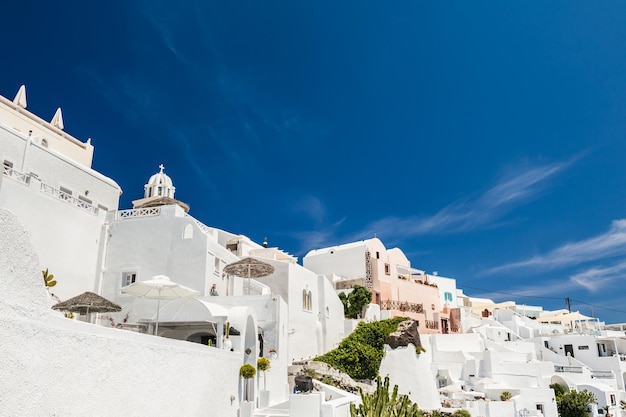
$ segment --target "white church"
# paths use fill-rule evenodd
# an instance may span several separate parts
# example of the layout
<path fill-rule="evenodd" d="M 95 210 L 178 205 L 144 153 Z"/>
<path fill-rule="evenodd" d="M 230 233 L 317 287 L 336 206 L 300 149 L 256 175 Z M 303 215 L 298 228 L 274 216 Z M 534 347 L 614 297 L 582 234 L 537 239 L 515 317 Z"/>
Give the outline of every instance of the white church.
<path fill-rule="evenodd" d="M 306 395 L 293 394 L 287 375 L 291 363 L 304 362 L 335 348 L 355 325 L 346 323 L 334 280 L 347 265 L 319 265 L 315 273 L 299 264 L 296 258 L 281 250 L 253 242 L 249 238 L 202 224 L 189 214 L 189 206 L 175 196 L 175 185 L 162 164 L 145 184 L 127 192 L 138 196 L 130 209 L 119 209 L 120 185 L 91 168 L 94 146 L 66 133 L 60 108 L 49 122 L 27 111 L 26 89 L 22 85 L 13 101 L 0 96 L 0 159 L 4 165 L 0 181 L 0 345 L 0 415 L 23 416 L 236 416 L 349 417 L 349 403 L 360 401 L 357 396 L 317 381 L 318 390 Z M 421 334 L 424 353 L 416 354 L 414 349 L 388 349 L 380 370 L 423 408 L 445 410 L 466 409 L 475 417 L 557 417 L 555 396 L 549 385 L 556 383 L 568 390 L 590 389 L 598 401 L 590 406 L 591 416 L 625 416 L 619 402 L 626 399 L 626 352 L 624 328 L 607 328 L 563 315 L 536 321 L 512 309 L 495 308 L 485 316 L 472 312 L 471 301 L 447 279 L 439 285 L 455 298 L 441 298 L 443 304 L 454 300 L 461 312 L 463 334 Z M 122 311 L 70 320 L 50 306 L 88 291 L 93 292 L 119 305 Z M 129 295 L 125 288 L 162 275 L 196 295 L 167 301 Z M 243 363 L 255 366 L 259 357 L 270 358 L 271 369 L 247 382 L 238 373 Z M 228 268 L 249 259 L 264 265 L 266 273 L 257 277 Z M 46 289 L 40 271 L 47 269 L 56 276 L 59 285 Z"/>

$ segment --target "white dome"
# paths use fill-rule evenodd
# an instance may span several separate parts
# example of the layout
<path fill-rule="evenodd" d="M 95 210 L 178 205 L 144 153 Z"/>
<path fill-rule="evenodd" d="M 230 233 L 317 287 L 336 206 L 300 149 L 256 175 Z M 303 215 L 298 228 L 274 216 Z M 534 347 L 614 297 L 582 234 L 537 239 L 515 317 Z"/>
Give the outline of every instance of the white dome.
<path fill-rule="evenodd" d="M 159 172 L 151 176 L 147 184 L 149 186 L 158 185 L 171 187 L 173 184 L 171 178 L 163 172 Z"/>
<path fill-rule="evenodd" d="M 163 172 L 165 167 L 161 164 L 159 167 L 161 171 L 151 176 L 148 182 L 144 187 L 145 192 L 144 195 L 145 198 L 158 197 L 165 197 L 174 198 L 175 187 L 173 185 L 171 178 Z"/>

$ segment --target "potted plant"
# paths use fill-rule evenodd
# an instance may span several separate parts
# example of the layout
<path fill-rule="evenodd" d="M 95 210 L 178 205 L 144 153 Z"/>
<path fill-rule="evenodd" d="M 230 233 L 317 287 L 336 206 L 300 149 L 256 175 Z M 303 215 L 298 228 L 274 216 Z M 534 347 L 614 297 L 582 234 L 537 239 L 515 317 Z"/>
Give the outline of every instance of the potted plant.
<path fill-rule="evenodd" d="M 240 367 L 239 375 L 244 379 L 243 394 L 244 392 L 244 401 L 249 401 L 249 394 L 248 392 L 249 380 L 255 376 L 256 370 L 253 365 L 249 364 L 245 364 Z"/>
<path fill-rule="evenodd" d="M 511 393 L 507 391 L 502 391 L 500 395 L 500 400 L 503 401 L 508 401 L 511 397 Z"/>
<path fill-rule="evenodd" d="M 605 405 L 603 408 L 605 412 L 605 416 L 608 417 L 612 417 L 612 414 L 609 414 L 609 407 L 610 409 L 609 405 Z"/>
<path fill-rule="evenodd" d="M 271 365 L 270 364 L 270 360 L 264 357 L 260 357 L 257 361 L 257 366 L 258 370 L 263 372 L 263 379 L 264 383 L 263 385 L 263 389 L 266 390 L 266 371 L 270 369 Z"/>

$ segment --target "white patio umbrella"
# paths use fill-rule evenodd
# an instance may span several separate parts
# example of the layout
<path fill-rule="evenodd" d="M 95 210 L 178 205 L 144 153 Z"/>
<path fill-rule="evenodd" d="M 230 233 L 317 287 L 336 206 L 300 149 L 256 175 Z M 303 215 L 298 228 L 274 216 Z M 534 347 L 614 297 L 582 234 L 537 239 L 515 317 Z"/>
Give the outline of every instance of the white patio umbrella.
<path fill-rule="evenodd" d="M 199 292 L 171 281 L 170 278 L 164 275 L 158 275 L 149 280 L 136 282 L 122 288 L 121 292 L 140 297 L 158 300 L 155 331 L 154 335 L 158 334 L 158 328 L 160 304 L 160 300 L 168 300 L 196 296 Z"/>

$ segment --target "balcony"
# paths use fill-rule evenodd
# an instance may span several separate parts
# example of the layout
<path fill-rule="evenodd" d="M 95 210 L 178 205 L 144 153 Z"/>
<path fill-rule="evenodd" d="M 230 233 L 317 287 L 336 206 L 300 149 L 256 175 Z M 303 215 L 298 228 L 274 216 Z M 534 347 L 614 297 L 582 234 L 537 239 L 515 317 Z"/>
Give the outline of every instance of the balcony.
<path fill-rule="evenodd" d="M 583 371 L 582 367 L 576 366 L 571 366 L 555 365 L 554 368 L 555 372 L 560 373 L 578 373 L 582 375 Z"/>
<path fill-rule="evenodd" d="M 380 304 L 381 310 L 396 310 L 404 312 L 423 313 L 423 304 L 405 302 L 394 300 L 383 300 Z"/>
<path fill-rule="evenodd" d="M 438 321 L 428 320 L 426 320 L 425 323 L 426 328 L 429 329 L 435 330 L 439 329 L 439 325 Z"/>

